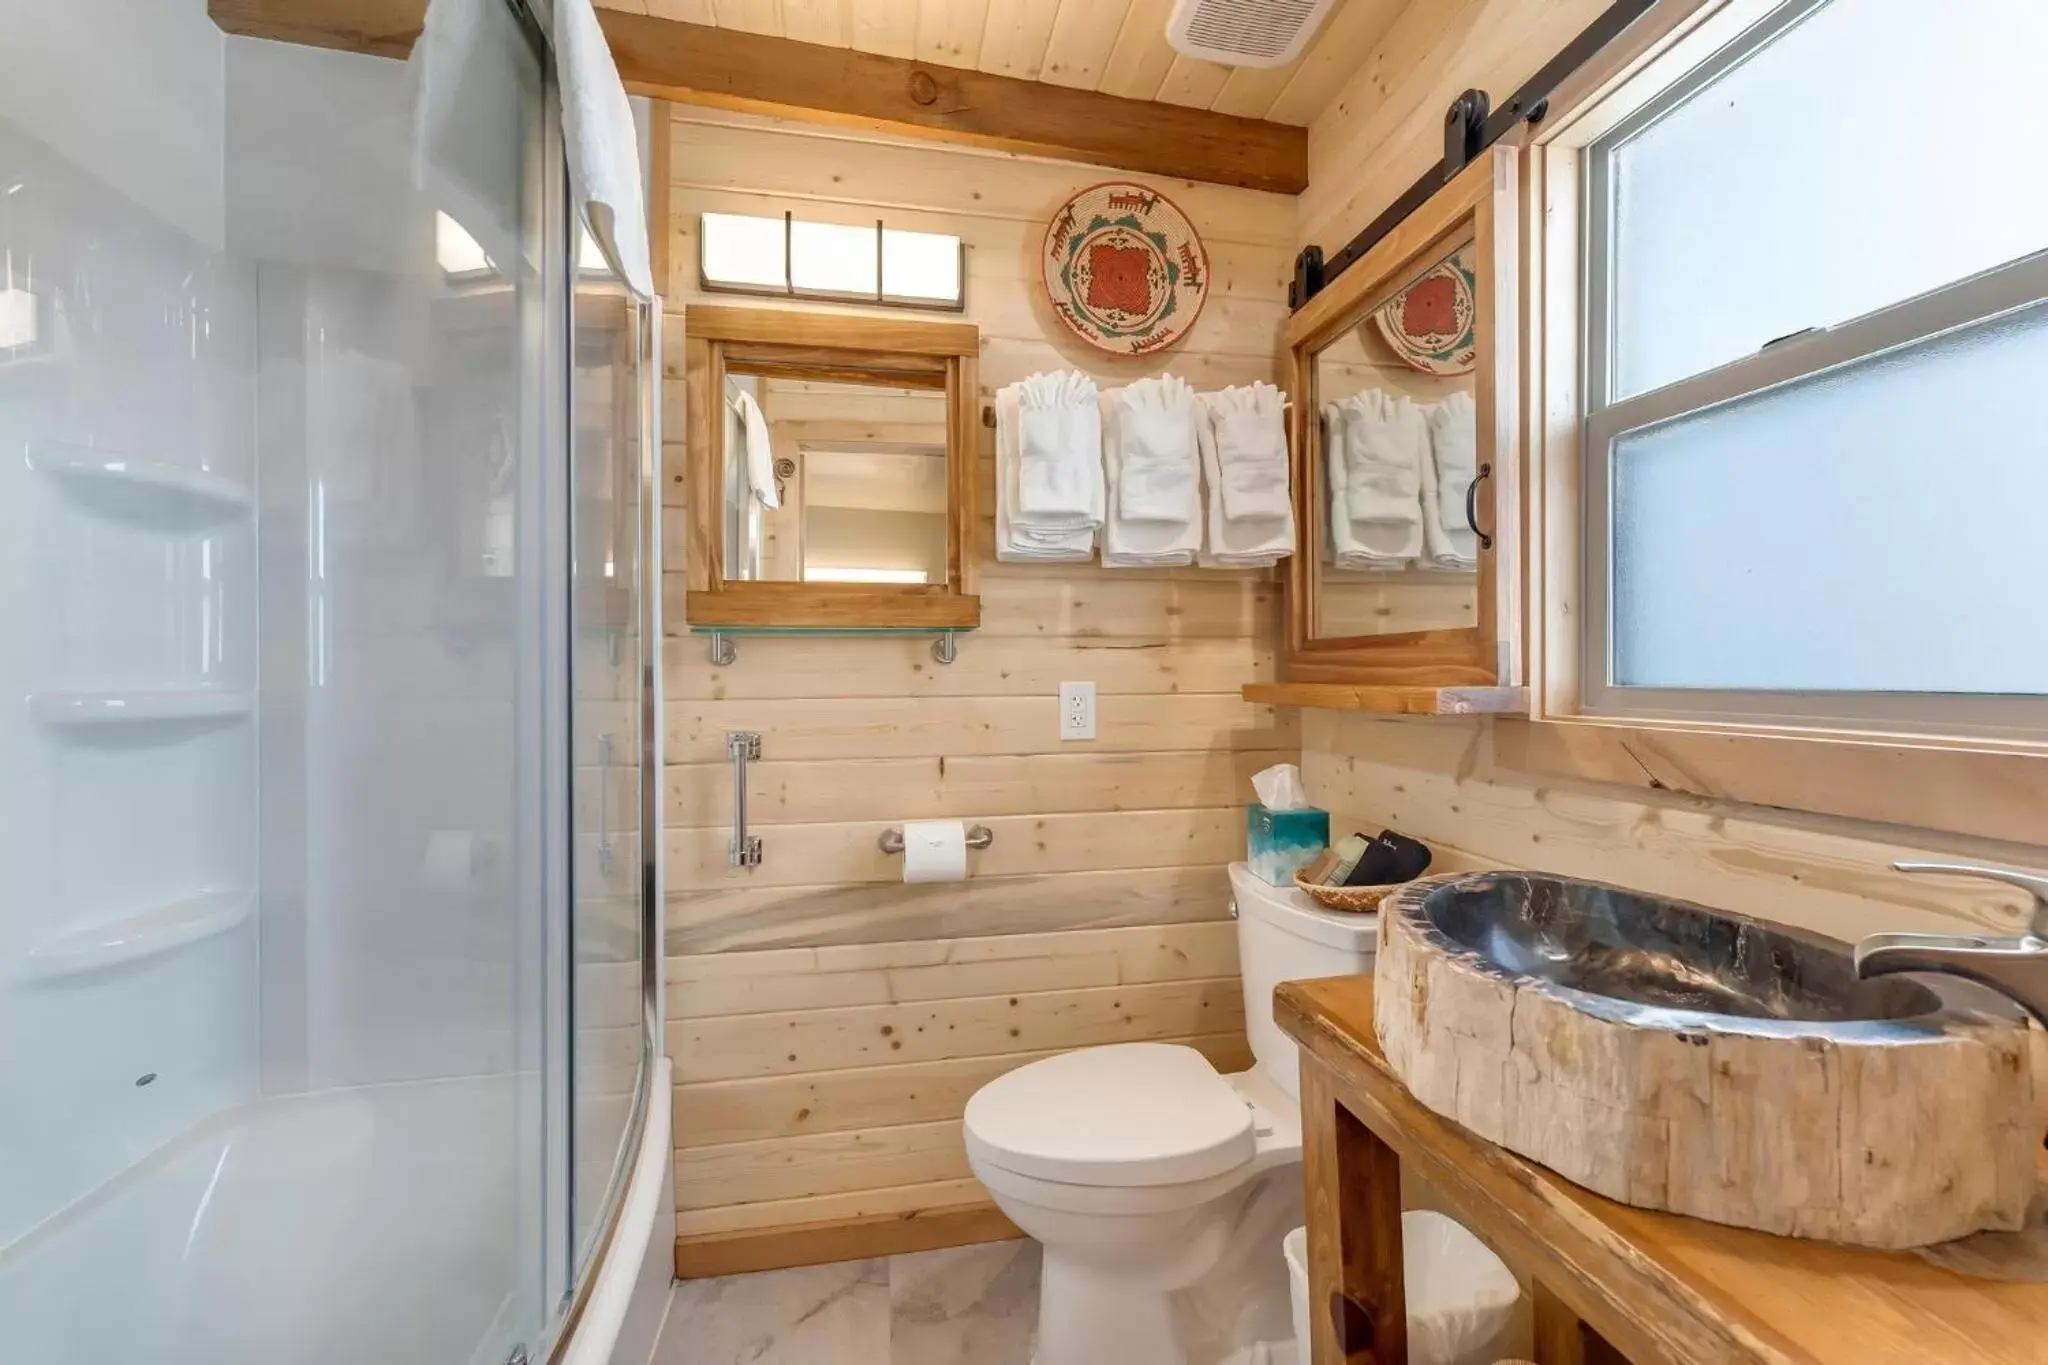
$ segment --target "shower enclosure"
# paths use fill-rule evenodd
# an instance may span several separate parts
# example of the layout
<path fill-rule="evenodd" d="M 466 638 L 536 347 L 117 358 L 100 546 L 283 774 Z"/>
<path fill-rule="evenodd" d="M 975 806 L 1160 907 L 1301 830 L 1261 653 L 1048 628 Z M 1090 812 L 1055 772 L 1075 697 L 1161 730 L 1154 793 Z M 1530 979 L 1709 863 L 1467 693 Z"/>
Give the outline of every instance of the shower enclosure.
<path fill-rule="evenodd" d="M 655 316 L 625 292 L 571 220 L 545 29 L 518 0 L 478 0 L 449 120 L 422 113 L 420 63 L 225 36 L 200 0 L 0 0 L 0 1020 L 0 1360 L 50 1365 L 486 1365 L 548 1358 L 563 1342 L 614 1228 L 656 1079 L 655 831 Z"/>

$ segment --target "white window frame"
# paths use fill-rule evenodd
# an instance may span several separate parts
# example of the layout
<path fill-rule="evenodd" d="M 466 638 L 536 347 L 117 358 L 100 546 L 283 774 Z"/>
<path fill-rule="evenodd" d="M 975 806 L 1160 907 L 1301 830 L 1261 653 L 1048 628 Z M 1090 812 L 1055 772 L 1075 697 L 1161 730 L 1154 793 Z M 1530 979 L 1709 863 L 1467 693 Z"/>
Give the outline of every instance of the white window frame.
<path fill-rule="evenodd" d="M 2048 697 L 1859 691 L 1805 692 L 1624 686 L 1613 683 L 1611 454 L 1619 438 L 2000 319 L 2048 312 L 2048 252 L 2039 253 L 1865 315 L 1769 343 L 1750 355 L 1628 398 L 1612 399 L 1610 160 L 1615 150 L 1818 9 L 1824 0 L 1709 0 L 1670 8 L 1687 11 L 1661 41 L 1536 140 L 1535 156 L 1551 166 L 1532 175 L 1531 222 L 1549 227 L 1546 279 L 1532 285 L 1532 322 L 1561 365 L 1532 375 L 1532 451 L 1545 443 L 1563 459 L 1524 486 L 1565 494 L 1533 515 L 1552 519 L 1531 568 L 1532 582 L 1553 586 L 1536 610 L 1537 714 L 1656 725 L 1892 734 L 1959 735 L 2016 740 L 2048 731 Z M 1568 307 L 1556 307 L 1560 289 L 1578 294 Z M 1900 647 L 1911 648 L 1911 630 L 1902 623 Z M 1577 199 L 1560 215 L 1560 193 Z M 1575 376 L 1556 373 L 1575 359 Z"/>

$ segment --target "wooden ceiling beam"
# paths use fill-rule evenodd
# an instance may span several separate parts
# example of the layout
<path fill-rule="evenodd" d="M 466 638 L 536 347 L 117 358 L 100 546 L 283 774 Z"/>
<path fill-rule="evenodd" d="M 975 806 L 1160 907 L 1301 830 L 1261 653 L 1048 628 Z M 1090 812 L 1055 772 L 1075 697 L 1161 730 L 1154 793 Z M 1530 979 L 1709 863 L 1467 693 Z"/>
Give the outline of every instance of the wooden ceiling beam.
<path fill-rule="evenodd" d="M 681 102 L 796 117 L 1103 165 L 1130 171 L 1293 194 L 1307 185 L 1307 130 L 1298 127 L 922 62 L 611 10 L 599 12 L 623 81 L 632 93 Z M 421 0 L 209 0 L 209 12 L 226 32 L 391 56 L 408 52 L 425 8 Z"/>

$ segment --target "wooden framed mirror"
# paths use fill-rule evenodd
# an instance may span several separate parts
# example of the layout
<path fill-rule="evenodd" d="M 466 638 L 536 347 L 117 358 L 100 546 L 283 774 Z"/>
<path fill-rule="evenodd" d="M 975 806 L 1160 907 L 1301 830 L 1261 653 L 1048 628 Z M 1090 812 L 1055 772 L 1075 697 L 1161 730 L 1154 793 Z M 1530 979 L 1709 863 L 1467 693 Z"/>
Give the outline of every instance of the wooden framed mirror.
<path fill-rule="evenodd" d="M 969 324 L 905 321 L 749 307 L 689 306 L 684 312 L 688 531 L 685 614 L 692 628 L 968 629 L 980 624 L 975 572 L 977 328 Z"/>
<path fill-rule="evenodd" d="M 1304 549 L 1289 562 L 1284 676 L 1288 681 L 1406 687 L 1493 687 L 1520 683 L 1516 395 L 1516 150 L 1500 146 L 1484 154 L 1332 282 L 1291 319 L 1286 333 L 1296 402 L 1291 417 L 1295 496 Z"/>

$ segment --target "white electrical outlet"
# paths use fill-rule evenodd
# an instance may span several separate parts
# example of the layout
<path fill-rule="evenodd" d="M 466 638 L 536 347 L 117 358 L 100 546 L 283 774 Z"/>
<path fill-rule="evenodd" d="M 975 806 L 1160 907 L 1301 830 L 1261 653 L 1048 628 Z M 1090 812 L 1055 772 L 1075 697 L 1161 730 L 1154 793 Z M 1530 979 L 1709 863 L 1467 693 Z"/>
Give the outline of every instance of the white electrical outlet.
<path fill-rule="evenodd" d="M 1059 736 L 1062 741 L 1092 740 L 1096 739 L 1096 685 L 1092 682 L 1063 682 L 1060 686 L 1060 729 Z"/>

